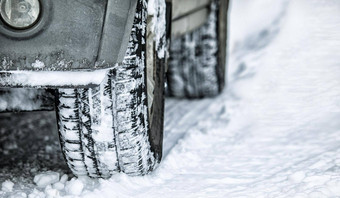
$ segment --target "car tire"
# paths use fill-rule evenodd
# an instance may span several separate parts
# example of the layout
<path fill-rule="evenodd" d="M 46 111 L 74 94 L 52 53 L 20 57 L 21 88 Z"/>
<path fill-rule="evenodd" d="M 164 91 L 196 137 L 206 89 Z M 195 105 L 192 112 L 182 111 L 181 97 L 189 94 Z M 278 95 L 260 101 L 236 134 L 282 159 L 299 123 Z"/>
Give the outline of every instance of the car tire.
<path fill-rule="evenodd" d="M 170 55 L 169 66 L 167 74 L 168 95 L 177 97 L 194 98 L 200 98 L 214 96 L 220 93 L 223 89 L 225 85 L 226 57 L 226 45 L 227 37 L 226 33 L 228 1 L 226 0 L 213 0 L 210 6 L 210 11 L 207 22 L 202 26 L 194 31 L 172 39 L 170 49 Z"/>
<path fill-rule="evenodd" d="M 165 35 L 157 35 L 153 32 L 148 31 L 147 18 L 147 2 L 143 0 L 138 0 L 137 10 L 126 55 L 122 64 L 118 64 L 115 68 L 111 69 L 103 83 L 99 87 L 89 88 L 59 89 L 57 96 L 57 113 L 61 146 L 65 158 L 69 167 L 76 176 L 87 175 L 91 177 L 107 178 L 116 173 L 121 172 L 132 176 L 144 175 L 152 171 L 162 158 L 163 123 L 164 105 L 164 79 L 165 57 L 160 57 L 156 55 L 161 46 L 155 47 L 155 38 L 164 40 Z M 158 42 L 163 46 L 167 43 Z M 160 17 L 162 15 L 154 15 Z"/>

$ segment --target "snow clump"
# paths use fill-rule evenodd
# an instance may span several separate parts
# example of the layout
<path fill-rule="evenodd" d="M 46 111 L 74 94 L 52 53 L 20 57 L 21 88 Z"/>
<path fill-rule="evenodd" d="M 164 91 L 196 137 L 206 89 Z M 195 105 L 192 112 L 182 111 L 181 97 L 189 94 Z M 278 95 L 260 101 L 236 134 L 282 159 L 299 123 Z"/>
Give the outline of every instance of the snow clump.
<path fill-rule="evenodd" d="M 27 194 L 23 192 L 18 192 L 14 193 L 14 194 L 9 196 L 8 198 L 27 198 L 27 196 Z M 37 197 L 28 197 L 29 198 L 39 198 Z"/>
<path fill-rule="evenodd" d="M 60 177 L 59 173 L 50 171 L 48 171 L 43 173 L 42 173 L 35 176 L 34 179 L 34 183 L 36 183 L 39 188 L 44 188 L 48 186 L 49 185 L 59 182 L 59 177 Z"/>
<path fill-rule="evenodd" d="M 53 186 L 49 185 L 45 188 L 45 189 L 44 191 L 48 198 L 51 197 L 60 197 L 60 194 L 58 190 L 51 187 Z"/>
<path fill-rule="evenodd" d="M 12 192 L 13 191 L 14 183 L 8 180 L 6 180 L 6 181 L 2 183 L 2 187 L 1 190 L 5 192 Z"/>
<path fill-rule="evenodd" d="M 71 195 L 80 195 L 82 192 L 84 188 L 84 185 L 82 181 L 74 178 L 66 184 L 65 189 L 66 193 L 70 194 Z"/>
<path fill-rule="evenodd" d="M 36 60 L 33 64 L 32 62 L 32 67 L 40 69 L 45 67 L 45 66 L 44 62 L 40 61 L 41 60 Z"/>

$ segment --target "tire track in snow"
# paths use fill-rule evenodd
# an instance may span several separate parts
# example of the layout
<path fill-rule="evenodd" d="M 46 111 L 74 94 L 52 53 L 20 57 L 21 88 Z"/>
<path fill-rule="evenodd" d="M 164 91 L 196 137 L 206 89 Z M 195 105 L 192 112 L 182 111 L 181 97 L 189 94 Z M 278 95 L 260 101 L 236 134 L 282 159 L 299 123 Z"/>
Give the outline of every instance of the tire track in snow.
<path fill-rule="evenodd" d="M 217 114 L 213 112 L 213 115 L 210 114 L 205 111 L 220 102 L 222 102 L 217 105 L 223 104 L 222 100 L 219 101 L 215 98 L 210 98 L 198 100 L 176 99 L 171 98 L 167 98 L 166 102 L 165 115 L 165 121 L 164 148 L 163 150 L 165 159 L 171 150 L 175 147 L 180 140 L 184 138 L 186 134 L 190 129 L 194 129 L 198 124 L 199 122 L 208 118 Z"/>

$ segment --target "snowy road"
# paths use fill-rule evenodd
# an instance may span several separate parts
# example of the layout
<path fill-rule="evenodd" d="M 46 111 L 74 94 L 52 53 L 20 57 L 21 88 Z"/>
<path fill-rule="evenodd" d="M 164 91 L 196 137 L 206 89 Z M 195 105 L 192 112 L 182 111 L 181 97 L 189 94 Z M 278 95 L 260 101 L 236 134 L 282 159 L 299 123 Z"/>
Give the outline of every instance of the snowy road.
<path fill-rule="evenodd" d="M 93 180 L 82 178 L 76 180 L 85 185 L 80 197 L 170 197 L 340 197 L 340 7 L 340 2 L 336 0 L 309 0 L 279 1 L 261 0 L 254 1 L 238 0 L 232 2 L 232 8 L 230 24 L 229 88 L 216 98 L 190 101 L 186 100 L 166 99 L 164 160 L 153 174 L 143 177 L 130 177 L 120 174 L 114 175 L 110 180 Z M 34 175 L 47 170 L 70 175 L 60 152 L 53 111 L 40 113 L 8 114 L 0 115 L 0 167 L 0 183 L 10 179 L 15 184 L 12 192 L 0 191 L 0 197 L 34 197 L 76 197 L 68 194 L 75 192 L 64 189 L 54 191 L 49 188 L 38 188 L 33 182 Z"/>

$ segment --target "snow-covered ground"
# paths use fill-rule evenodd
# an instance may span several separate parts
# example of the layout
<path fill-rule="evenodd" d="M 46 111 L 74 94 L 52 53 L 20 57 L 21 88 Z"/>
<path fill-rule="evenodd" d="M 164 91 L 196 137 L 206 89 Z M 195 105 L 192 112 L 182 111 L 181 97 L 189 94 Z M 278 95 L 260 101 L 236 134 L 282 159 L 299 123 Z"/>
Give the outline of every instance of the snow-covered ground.
<path fill-rule="evenodd" d="M 0 197 L 26 198 L 81 197 L 89 198 L 128 197 L 272 197 L 340 197 L 340 5 L 339 0 L 234 0 L 231 5 L 230 25 L 229 88 L 216 98 L 191 101 L 187 100 L 167 99 L 166 104 L 164 151 L 165 155 L 162 162 L 153 174 L 143 177 L 131 177 L 121 174 L 114 175 L 110 180 L 93 180 L 86 178 L 73 178 L 64 163 L 58 143 L 54 112 L 14 114 L 0 114 L 0 166 Z"/>

